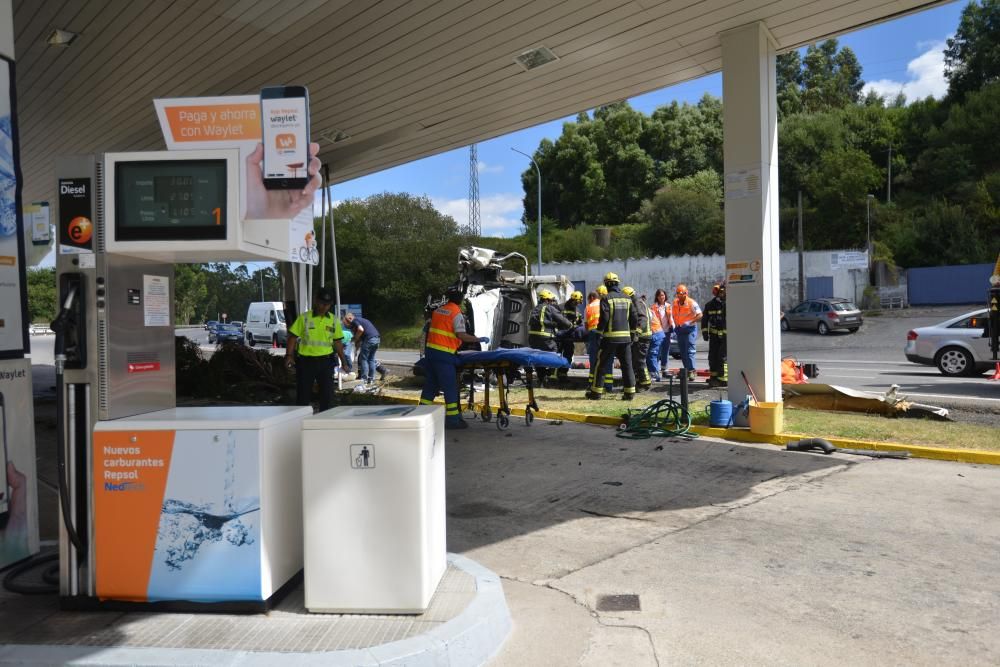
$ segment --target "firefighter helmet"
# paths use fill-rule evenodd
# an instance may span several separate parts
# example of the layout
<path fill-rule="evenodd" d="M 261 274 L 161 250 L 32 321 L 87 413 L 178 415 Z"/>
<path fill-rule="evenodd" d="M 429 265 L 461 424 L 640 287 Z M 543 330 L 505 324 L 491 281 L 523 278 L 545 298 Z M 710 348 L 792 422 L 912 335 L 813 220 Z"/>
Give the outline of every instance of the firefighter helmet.
<path fill-rule="evenodd" d="M 627 286 L 622 289 L 623 294 L 630 297 L 634 296 L 635 292 L 635 291 L 631 286 Z"/>
<path fill-rule="evenodd" d="M 555 296 L 552 292 L 546 289 L 541 289 L 538 294 L 538 298 L 541 300 L 554 300 Z"/>
<path fill-rule="evenodd" d="M 599 296 L 605 296 L 608 294 L 608 290 L 606 286 L 602 284 L 597 287 L 596 292 L 597 292 Z"/>
<path fill-rule="evenodd" d="M 583 300 L 583 294 L 579 291 L 573 291 L 570 296 L 571 301 L 572 300 L 581 301 Z"/>

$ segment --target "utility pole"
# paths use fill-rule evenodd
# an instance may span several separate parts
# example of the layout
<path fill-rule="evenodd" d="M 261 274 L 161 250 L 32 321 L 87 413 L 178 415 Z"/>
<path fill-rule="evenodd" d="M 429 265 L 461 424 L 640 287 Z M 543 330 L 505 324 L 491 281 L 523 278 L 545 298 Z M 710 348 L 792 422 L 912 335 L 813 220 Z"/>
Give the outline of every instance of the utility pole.
<path fill-rule="evenodd" d="M 891 192 L 892 170 L 892 145 L 890 142 L 888 150 L 887 189 L 887 204 L 891 203 Z"/>
<path fill-rule="evenodd" d="M 477 145 L 473 143 L 470 147 L 470 173 L 468 207 L 468 219 L 467 232 L 470 236 L 478 238 L 481 234 L 481 222 L 478 165 Z"/>
<path fill-rule="evenodd" d="M 797 196 L 798 218 L 797 230 L 798 240 L 798 284 L 799 302 L 803 302 L 805 298 L 804 254 L 804 240 L 803 227 L 802 204 L 802 195 L 800 189 Z"/>

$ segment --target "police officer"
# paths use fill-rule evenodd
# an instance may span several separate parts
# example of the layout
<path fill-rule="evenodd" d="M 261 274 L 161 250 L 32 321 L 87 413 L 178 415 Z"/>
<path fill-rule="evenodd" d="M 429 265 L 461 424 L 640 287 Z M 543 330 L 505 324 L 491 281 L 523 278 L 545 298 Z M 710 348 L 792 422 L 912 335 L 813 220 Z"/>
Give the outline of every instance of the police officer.
<path fill-rule="evenodd" d="M 708 384 L 712 387 L 727 386 L 727 369 L 726 358 L 727 354 L 726 331 L 726 287 L 724 283 L 714 285 L 712 291 L 714 296 L 706 305 L 704 309 L 704 317 L 703 338 L 709 342 L 708 360 L 710 373 Z"/>
<path fill-rule="evenodd" d="M 421 404 L 432 404 L 438 393 L 444 393 L 446 411 L 445 429 L 461 429 L 468 428 L 468 424 L 462 419 L 459 407 L 459 399 L 457 378 L 458 350 L 462 343 L 489 343 L 489 338 L 478 338 L 467 331 L 461 304 L 464 299 L 464 291 L 454 286 L 446 292 L 446 303 L 432 312 L 428 321 L 424 357 L 425 380 L 420 399 Z"/>
<path fill-rule="evenodd" d="M 649 352 L 652 336 L 648 305 L 635 291 L 631 286 L 625 286 L 621 292 L 632 300 L 632 307 L 636 314 L 637 325 L 633 332 L 633 341 L 631 347 L 631 354 L 633 371 L 636 377 L 636 386 L 638 391 L 644 391 L 650 388 L 652 383 L 651 376 L 646 365 L 646 359 Z"/>
<path fill-rule="evenodd" d="M 329 289 L 322 288 L 315 294 L 312 310 L 302 313 L 288 330 L 285 364 L 287 368 L 296 367 L 296 404 L 301 405 L 310 405 L 313 384 L 318 381 L 320 394 L 319 411 L 325 411 L 331 407 L 333 384 L 331 357 L 335 350 L 343 366 L 347 367 L 342 343 L 343 333 L 339 320 L 329 312 L 335 297 Z"/>
<path fill-rule="evenodd" d="M 531 348 L 544 351 L 559 352 L 559 347 L 556 341 L 557 335 L 572 329 L 574 324 L 564 316 L 556 304 L 555 294 L 546 289 L 542 289 L 538 294 L 539 302 L 531 312 L 529 316 L 529 344 Z M 552 371 L 548 368 L 537 368 L 539 383 L 542 387 Z M 572 350 L 572 340 L 569 346 Z"/>
<path fill-rule="evenodd" d="M 573 291 L 562 307 L 562 314 L 571 324 L 570 330 L 558 342 L 561 354 L 567 361 L 570 367 L 557 369 L 557 377 L 562 380 L 567 378 L 569 369 L 572 365 L 575 349 L 575 342 L 584 338 L 583 317 L 579 310 L 584 297 L 580 291 Z"/>
<path fill-rule="evenodd" d="M 604 391 L 604 377 L 610 375 L 615 357 L 619 359 L 622 373 L 623 391 L 623 400 L 632 400 L 636 390 L 630 348 L 633 330 L 637 328 L 637 316 L 630 297 L 625 296 L 619 289 L 619 279 L 616 273 L 610 272 L 604 276 L 604 284 L 608 291 L 608 296 L 601 300 L 598 328 L 602 335 L 597 362 L 597 371 L 594 375 L 586 395 L 590 399 L 600 399 Z"/>

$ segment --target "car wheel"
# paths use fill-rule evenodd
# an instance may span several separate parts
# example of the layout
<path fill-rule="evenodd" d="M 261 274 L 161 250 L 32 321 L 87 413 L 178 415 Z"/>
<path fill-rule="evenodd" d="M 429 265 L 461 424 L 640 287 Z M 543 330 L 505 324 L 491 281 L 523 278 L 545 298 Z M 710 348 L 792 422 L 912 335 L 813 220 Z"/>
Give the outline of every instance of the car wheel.
<path fill-rule="evenodd" d="M 820 321 L 817 326 L 817 330 L 820 335 L 827 335 L 830 331 L 830 329 L 826 322 Z"/>
<path fill-rule="evenodd" d="M 857 327 L 853 327 L 855 328 L 850 328 L 848 329 L 849 333 L 855 333 L 860 329 Z"/>
<path fill-rule="evenodd" d="M 956 347 L 948 347 L 940 351 L 935 360 L 936 365 L 940 372 L 945 376 L 954 377 L 973 374 L 975 367 L 973 358 L 966 350 Z"/>
<path fill-rule="evenodd" d="M 781 331 L 789 331 L 790 327 L 789 323 L 786 318 L 781 318 L 780 321 L 780 327 Z"/>

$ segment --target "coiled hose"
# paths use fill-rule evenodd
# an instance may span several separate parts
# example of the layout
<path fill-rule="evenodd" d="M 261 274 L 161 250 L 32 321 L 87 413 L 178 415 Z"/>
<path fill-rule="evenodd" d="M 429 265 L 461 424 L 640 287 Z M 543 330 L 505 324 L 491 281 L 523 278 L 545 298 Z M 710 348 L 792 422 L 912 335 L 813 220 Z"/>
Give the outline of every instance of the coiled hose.
<path fill-rule="evenodd" d="M 642 410 L 628 415 L 625 422 L 619 426 L 617 437 L 629 439 L 647 439 L 654 436 L 659 437 L 681 437 L 693 440 L 699 436 L 695 433 L 690 432 L 691 418 L 687 410 L 679 403 L 670 399 L 664 399 L 654 403 Z"/>

